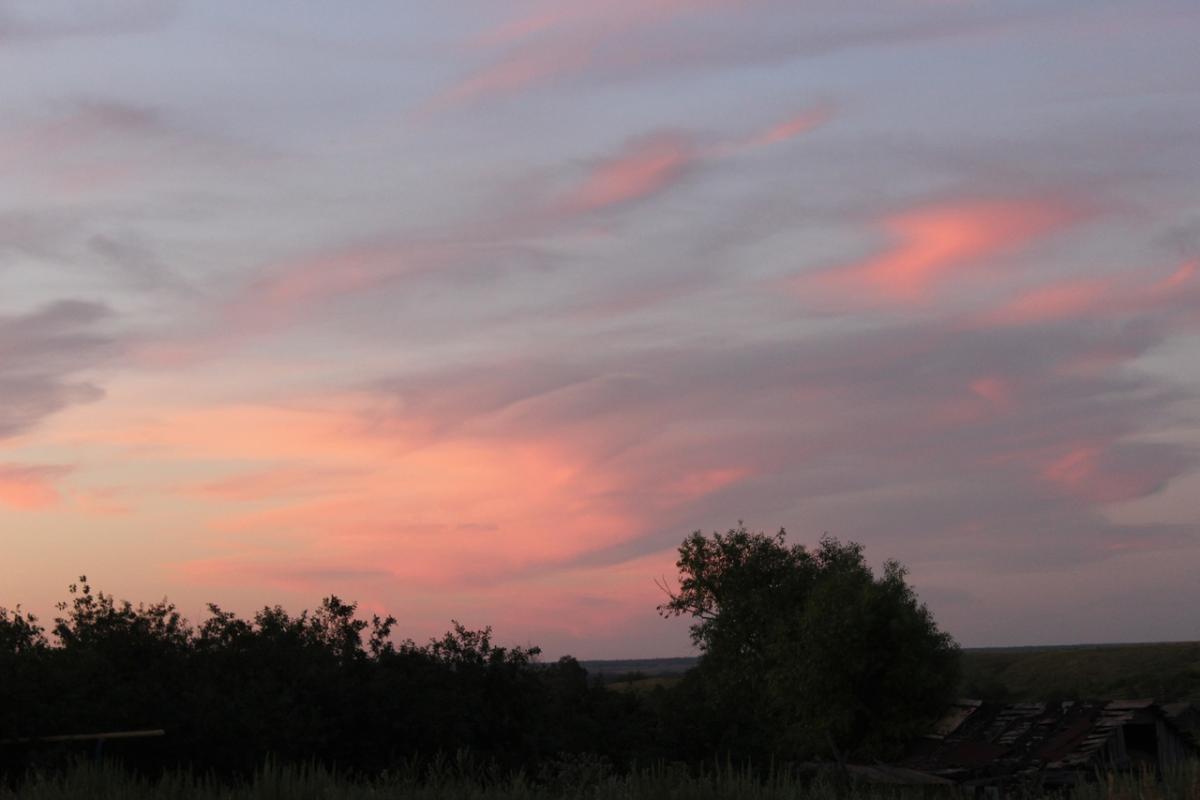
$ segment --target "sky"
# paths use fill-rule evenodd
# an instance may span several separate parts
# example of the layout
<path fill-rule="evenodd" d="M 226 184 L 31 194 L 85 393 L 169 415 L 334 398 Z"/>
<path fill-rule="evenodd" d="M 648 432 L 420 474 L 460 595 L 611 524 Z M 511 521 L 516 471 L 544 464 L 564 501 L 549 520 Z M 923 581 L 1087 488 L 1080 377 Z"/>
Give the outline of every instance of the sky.
<path fill-rule="evenodd" d="M 399 619 L 398 631 L 421 641 L 451 625 L 493 626 L 497 640 L 588 658 L 687 655 L 687 623 L 656 615 L 684 535 L 745 525 L 812 544 L 824 533 L 863 543 L 871 563 L 898 558 L 940 624 L 966 646 L 1200 638 L 1200 131 L 1200 6 L 1192 0 L 887 0 L 457 0 L 439 3 L 169 0 L 0 1 L 0 607 L 21 604 L 48 620 L 78 574 L 121 598 L 174 601 L 195 620 L 210 600 L 245 614 L 269 602 L 299 611 L 331 593 Z"/>

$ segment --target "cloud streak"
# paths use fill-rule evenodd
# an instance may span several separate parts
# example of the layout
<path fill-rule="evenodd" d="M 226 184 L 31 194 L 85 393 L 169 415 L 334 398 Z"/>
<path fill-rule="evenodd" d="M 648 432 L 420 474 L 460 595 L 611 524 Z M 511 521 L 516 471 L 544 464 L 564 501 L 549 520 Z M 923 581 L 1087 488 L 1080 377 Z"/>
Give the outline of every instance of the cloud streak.
<path fill-rule="evenodd" d="M 661 73 L 692 75 L 706 68 L 773 64 L 855 48 L 918 42 L 958 34 L 974 34 L 1008 29 L 1048 15 L 1025 11 L 985 9 L 958 3 L 935 8 L 909 4 L 901 8 L 871 3 L 848 13 L 854 24 L 833 21 L 845 8 L 831 3 L 808 4 L 799 14 L 793 5 L 773 0 L 660 0 L 638 3 L 619 1 L 597 5 L 571 2 L 538 8 L 505 21 L 469 39 L 466 53 L 492 57 L 425 102 L 420 109 L 420 117 L 505 98 L 537 89 L 589 81 L 601 84 L 618 78 L 634 80 Z M 792 15 L 799 25 L 784 32 L 752 24 L 758 13 L 764 20 L 779 14 Z M 723 36 L 712 35 L 724 24 Z"/>
<path fill-rule="evenodd" d="M 55 484 L 56 480 L 66 473 L 68 469 L 58 466 L 37 466 L 13 464 L 0 464 L 0 505 L 21 511 L 34 511 L 48 508 L 57 505 L 60 499 Z"/>
<path fill-rule="evenodd" d="M 815 281 L 816 286 L 857 302 L 907 305 L 928 301 L 945 286 L 960 283 L 992 265 L 997 258 L 1020 250 L 1081 220 L 1084 211 L 1041 199 L 1023 200 L 966 200 L 919 208 L 890 215 L 881 221 L 880 228 L 889 241 L 881 253 L 863 260 L 824 271 Z M 803 277 L 798 285 L 811 284 Z"/>
<path fill-rule="evenodd" d="M 0 440 L 29 430 L 48 416 L 73 404 L 94 401 L 102 396 L 102 391 L 96 384 L 83 378 L 82 373 L 116 350 L 114 340 L 103 332 L 102 324 L 109 316 L 109 311 L 102 305 L 80 301 L 62 301 L 25 314 L 0 316 L 0 397 L 5 398 L 0 410 Z"/>

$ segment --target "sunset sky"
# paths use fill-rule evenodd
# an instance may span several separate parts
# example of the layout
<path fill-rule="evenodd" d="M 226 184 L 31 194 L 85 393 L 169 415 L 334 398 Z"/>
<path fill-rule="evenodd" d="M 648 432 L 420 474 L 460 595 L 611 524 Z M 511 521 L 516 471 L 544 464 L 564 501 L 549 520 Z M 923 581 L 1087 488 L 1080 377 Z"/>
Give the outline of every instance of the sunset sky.
<path fill-rule="evenodd" d="M 134 601 L 170 597 L 195 619 L 210 599 L 243 613 L 276 601 L 297 611 L 332 593 L 399 617 L 401 634 L 422 640 L 458 621 L 494 627 L 498 639 L 591 658 L 689 654 L 686 624 L 659 619 L 655 579 L 674 575 L 674 548 L 692 529 L 787 528 L 794 541 L 815 542 L 823 532 L 864 543 L 871 561 L 899 558 L 941 624 L 967 646 L 1197 638 L 1200 565 L 1200 3 L 1178 2 L 899 0 L 447 0 L 443 2 L 0 2 L 0 607 L 21 604 L 47 618 L 76 575 Z"/>

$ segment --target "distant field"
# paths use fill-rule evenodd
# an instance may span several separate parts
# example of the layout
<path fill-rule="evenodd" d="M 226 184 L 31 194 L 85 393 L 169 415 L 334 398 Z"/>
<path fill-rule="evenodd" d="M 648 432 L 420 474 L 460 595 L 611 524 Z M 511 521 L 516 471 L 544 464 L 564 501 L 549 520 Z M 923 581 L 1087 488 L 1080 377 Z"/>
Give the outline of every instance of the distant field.
<path fill-rule="evenodd" d="M 1041 648 L 982 649 L 966 651 L 963 695 L 982 699 L 1013 700 L 1043 700 L 1085 698 L 1154 698 L 1165 702 L 1186 701 L 1200 704 L 1200 642 L 1120 645 L 1105 645 Z"/>
<path fill-rule="evenodd" d="M 1083 698 L 1154 698 L 1164 702 L 1187 701 L 1200 705 L 1200 642 L 1164 643 L 965 649 L 964 654 L 964 682 L 960 693 L 965 697 L 999 701 L 1048 700 Z M 692 658 L 581 662 L 585 668 L 618 690 L 649 690 L 656 686 L 669 686 L 697 662 Z"/>
<path fill-rule="evenodd" d="M 697 662 L 696 657 L 679 657 L 673 658 L 609 660 L 580 661 L 590 676 L 598 676 L 604 683 L 610 683 L 638 673 L 644 678 L 653 678 L 679 675 L 695 666 Z"/>

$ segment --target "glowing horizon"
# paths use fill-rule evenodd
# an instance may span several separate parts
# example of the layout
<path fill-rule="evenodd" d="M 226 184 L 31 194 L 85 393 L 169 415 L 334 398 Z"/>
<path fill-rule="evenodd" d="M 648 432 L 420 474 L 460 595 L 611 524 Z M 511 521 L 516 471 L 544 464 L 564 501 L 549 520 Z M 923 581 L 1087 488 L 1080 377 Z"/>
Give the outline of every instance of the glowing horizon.
<path fill-rule="evenodd" d="M 371 2 L 351 12 L 307 4 L 115 0 L 80 12 L 44 4 L 0 4 L 5 115 L 0 120 L 0 531 L 0 606 L 24 605 L 47 619 L 76 575 L 131 601 L 172 598 L 194 622 L 209 600 L 245 614 L 266 603 L 313 608 L 328 593 L 398 616 L 400 636 L 435 636 L 454 618 L 510 641 L 589 658 L 688 654 L 686 623 L 658 619 L 656 578 L 673 575 L 674 549 L 687 533 L 746 524 L 813 544 L 823 532 L 864 543 L 870 560 L 901 559 L 941 624 L 967 646 L 1196 638 L 1180 608 L 1200 606 L 1200 356 L 1200 49 L 1200 9 L 1187 2 L 946 2 L 790 3 L 779 0 L 469 1 L 420 9 Z"/>

